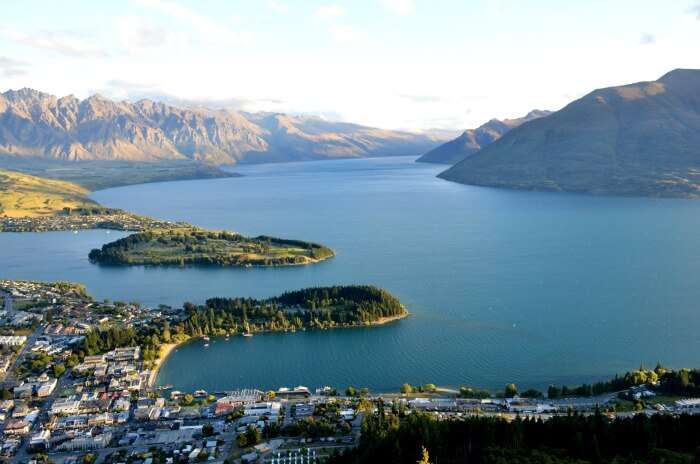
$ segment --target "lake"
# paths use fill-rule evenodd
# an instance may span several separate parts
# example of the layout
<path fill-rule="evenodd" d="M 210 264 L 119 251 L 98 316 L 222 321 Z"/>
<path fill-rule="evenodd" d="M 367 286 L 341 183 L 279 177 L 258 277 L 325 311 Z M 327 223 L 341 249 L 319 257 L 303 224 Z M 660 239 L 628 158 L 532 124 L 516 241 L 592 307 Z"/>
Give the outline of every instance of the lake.
<path fill-rule="evenodd" d="M 199 340 L 179 348 L 164 364 L 157 381 L 184 390 L 221 390 L 242 387 L 276 388 L 280 386 L 366 386 L 376 390 L 397 389 L 403 382 L 482 386 L 500 390 L 507 383 L 544 388 L 550 383 L 591 381 L 643 365 L 653 367 L 658 360 L 675 367 L 700 365 L 699 345 L 700 207 L 699 201 L 601 197 L 568 194 L 510 191 L 459 185 L 434 178 L 443 167 L 416 163 L 412 157 L 243 166 L 234 169 L 246 177 L 138 185 L 95 192 L 92 198 L 106 205 L 167 219 L 188 221 L 206 228 L 226 228 L 253 235 L 264 234 L 320 242 L 336 250 L 337 257 L 319 264 L 297 268 L 257 269 L 102 267 L 88 263 L 88 250 L 126 234 L 111 232 L 0 234 L 0 277 L 83 281 L 95 298 L 181 305 L 185 301 L 202 302 L 210 296 L 273 296 L 285 290 L 318 285 L 364 283 L 382 286 L 399 297 L 411 313 L 409 318 L 385 327 L 266 335 L 213 340 L 208 349 Z"/>

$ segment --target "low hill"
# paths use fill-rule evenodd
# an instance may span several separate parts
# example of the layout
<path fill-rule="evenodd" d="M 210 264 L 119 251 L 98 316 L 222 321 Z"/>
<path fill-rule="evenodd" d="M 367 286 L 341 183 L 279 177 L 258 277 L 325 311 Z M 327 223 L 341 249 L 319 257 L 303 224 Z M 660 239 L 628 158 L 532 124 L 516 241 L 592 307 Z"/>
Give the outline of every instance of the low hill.
<path fill-rule="evenodd" d="M 76 184 L 69 182 L 42 178 L 8 170 L 0 169 L 0 216 L 13 217 L 33 217 L 53 215 L 61 211 L 65 208 L 89 208 L 98 205 L 87 197 L 88 190 Z"/>
<path fill-rule="evenodd" d="M 92 262 L 110 265 L 210 265 L 231 267 L 306 265 L 334 257 L 334 251 L 324 246 L 313 243 L 262 236 L 249 238 L 233 232 L 219 231 L 209 231 L 190 226 L 146 231 L 134 234 L 104 245 L 99 249 L 93 249 L 88 255 Z"/>
<path fill-rule="evenodd" d="M 539 110 L 533 110 L 524 117 L 504 120 L 493 119 L 475 129 L 469 129 L 465 131 L 458 137 L 441 145 L 418 158 L 417 162 L 422 162 L 444 164 L 448 164 L 452 165 L 470 156 L 502 137 L 505 133 L 526 122 L 549 115 L 552 112 Z"/>
<path fill-rule="evenodd" d="M 440 174 L 441 179 L 475 185 L 535 190 L 548 190 L 604 194 L 696 198 L 700 196 L 700 70 L 679 69 L 668 73 L 658 80 L 596 90 L 547 117 L 530 121 L 511 131 L 495 142 Z"/>
<path fill-rule="evenodd" d="M 81 100 L 73 96 L 58 97 L 26 88 L 0 93 L 0 156 L 7 155 L 74 161 L 78 160 L 129 161 L 135 162 L 191 160 L 213 164 L 232 164 L 243 162 L 297 161 L 315 159 L 403 155 L 419 155 L 447 139 L 428 134 L 384 130 L 352 124 L 328 121 L 313 117 L 302 117 L 273 113 L 244 113 L 226 109 L 181 108 L 149 100 L 135 102 L 115 101 L 97 95 Z"/>

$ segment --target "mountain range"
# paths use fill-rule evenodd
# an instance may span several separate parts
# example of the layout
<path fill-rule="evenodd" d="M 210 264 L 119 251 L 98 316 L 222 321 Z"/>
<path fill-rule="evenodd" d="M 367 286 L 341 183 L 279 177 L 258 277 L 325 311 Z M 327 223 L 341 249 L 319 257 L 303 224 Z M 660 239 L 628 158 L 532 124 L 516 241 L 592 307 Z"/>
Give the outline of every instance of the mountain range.
<path fill-rule="evenodd" d="M 443 179 L 474 185 L 523 189 L 580 192 L 604 194 L 658 196 L 665 197 L 700 197 L 700 70 L 676 69 L 656 80 L 595 90 L 548 116 L 527 122 L 508 132 L 499 139 L 440 174 Z"/>
<path fill-rule="evenodd" d="M 418 158 L 417 161 L 421 162 L 445 164 L 455 164 L 473 154 L 502 137 L 505 133 L 526 122 L 549 115 L 551 111 L 534 110 L 523 117 L 503 120 L 493 119 L 475 129 L 470 129 L 466 130 L 458 137 L 439 146 Z"/>
<path fill-rule="evenodd" d="M 81 100 L 73 96 L 58 97 L 31 89 L 25 88 L 0 93 L 0 155 L 30 156 L 62 160 L 119 160 L 134 161 L 193 160 L 216 164 L 234 164 L 238 162 L 269 162 L 398 155 L 419 155 L 448 139 L 444 134 L 418 133 L 378 129 L 344 122 L 330 122 L 316 117 L 294 116 L 276 113 L 249 113 L 201 108 L 181 108 L 145 99 L 137 102 L 115 101 L 97 95 Z"/>

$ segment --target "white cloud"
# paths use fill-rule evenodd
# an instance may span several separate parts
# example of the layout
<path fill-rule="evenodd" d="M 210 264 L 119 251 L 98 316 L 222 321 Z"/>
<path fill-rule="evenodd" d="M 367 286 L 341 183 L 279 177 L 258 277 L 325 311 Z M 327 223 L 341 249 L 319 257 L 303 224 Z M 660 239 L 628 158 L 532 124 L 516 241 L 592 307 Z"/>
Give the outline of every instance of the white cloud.
<path fill-rule="evenodd" d="M 268 0 L 266 4 L 268 9 L 273 12 L 277 14 L 286 14 L 290 11 L 287 5 L 279 1 L 275 0 Z"/>
<path fill-rule="evenodd" d="M 695 14 L 697 19 L 700 20 L 700 3 L 698 3 L 691 8 L 691 13 Z"/>
<path fill-rule="evenodd" d="M 313 15 L 315 20 L 320 21 L 331 21 L 343 17 L 346 13 L 345 9 L 341 6 L 336 4 L 331 4 L 327 5 L 324 5 L 318 8 Z"/>
<path fill-rule="evenodd" d="M 139 51 L 144 49 L 157 47 L 165 43 L 167 33 L 165 29 L 146 18 L 135 15 L 126 15 L 115 18 L 114 24 L 117 34 L 123 46 L 132 51 Z"/>
<path fill-rule="evenodd" d="M 29 65 L 27 63 L 4 56 L 0 56 L 0 76 L 8 78 L 24 75 L 28 72 L 24 69 Z"/>
<path fill-rule="evenodd" d="M 355 28 L 351 26 L 343 25 L 335 25 L 328 28 L 328 30 L 335 41 L 343 43 L 350 43 L 362 41 L 368 37 L 364 31 Z"/>
<path fill-rule="evenodd" d="M 29 34 L 10 28 L 0 28 L 0 35 L 20 44 L 30 47 L 49 51 L 69 56 L 85 58 L 88 57 L 102 57 L 107 56 L 107 52 L 92 43 L 84 37 L 74 33 L 62 31 L 40 31 Z"/>
<path fill-rule="evenodd" d="M 229 29 L 218 22 L 206 16 L 200 14 L 195 10 L 167 0 L 132 0 L 138 5 L 159 11 L 167 16 L 191 27 L 197 35 L 191 38 L 196 41 L 201 42 L 224 44 L 228 45 L 241 43 L 247 40 L 246 34 Z"/>
<path fill-rule="evenodd" d="M 402 16 L 406 16 L 415 13 L 415 5 L 413 0 L 380 0 L 380 2 L 384 8 L 384 9 L 393 14 Z"/>
<path fill-rule="evenodd" d="M 639 40 L 640 45 L 650 45 L 655 43 L 656 41 L 656 36 L 650 33 L 643 33 Z"/>

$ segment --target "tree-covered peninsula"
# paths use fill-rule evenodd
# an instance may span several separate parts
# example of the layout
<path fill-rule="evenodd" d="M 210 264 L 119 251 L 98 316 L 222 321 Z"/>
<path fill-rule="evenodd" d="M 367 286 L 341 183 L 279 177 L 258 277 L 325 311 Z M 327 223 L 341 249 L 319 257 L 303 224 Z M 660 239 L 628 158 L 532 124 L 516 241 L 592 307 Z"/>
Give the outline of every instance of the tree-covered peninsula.
<path fill-rule="evenodd" d="M 114 265 L 181 265 L 250 266 L 274 266 L 301 265 L 315 263 L 333 257 L 335 253 L 330 248 L 314 243 L 263 236 L 250 238 L 233 232 L 223 231 L 209 231 L 194 227 L 177 227 L 140 232 L 104 245 L 99 249 L 93 249 L 89 254 L 90 260 L 96 263 Z"/>
<path fill-rule="evenodd" d="M 405 308 L 397 298 L 385 290 L 373 286 L 363 285 L 317 287 L 288 292 L 276 297 L 260 300 L 249 298 L 209 298 L 203 307 L 186 306 L 189 315 L 181 330 L 188 335 L 218 335 L 242 331 L 271 331 L 307 328 L 323 328 L 346 327 L 378 324 L 403 317 L 407 315 Z"/>
<path fill-rule="evenodd" d="M 143 351 L 144 359 L 150 361 L 157 359 L 163 344 L 180 344 L 192 338 L 207 336 L 217 336 L 311 329 L 347 328 L 377 325 L 400 319 L 408 315 L 406 309 L 397 298 L 385 290 L 370 285 L 353 285 L 310 288 L 285 293 L 279 296 L 260 300 L 242 297 L 208 299 L 204 305 L 184 304 L 183 310 L 138 326 L 113 326 L 92 331 L 85 337 L 84 353 L 91 354 L 126 346 L 139 345 Z"/>

